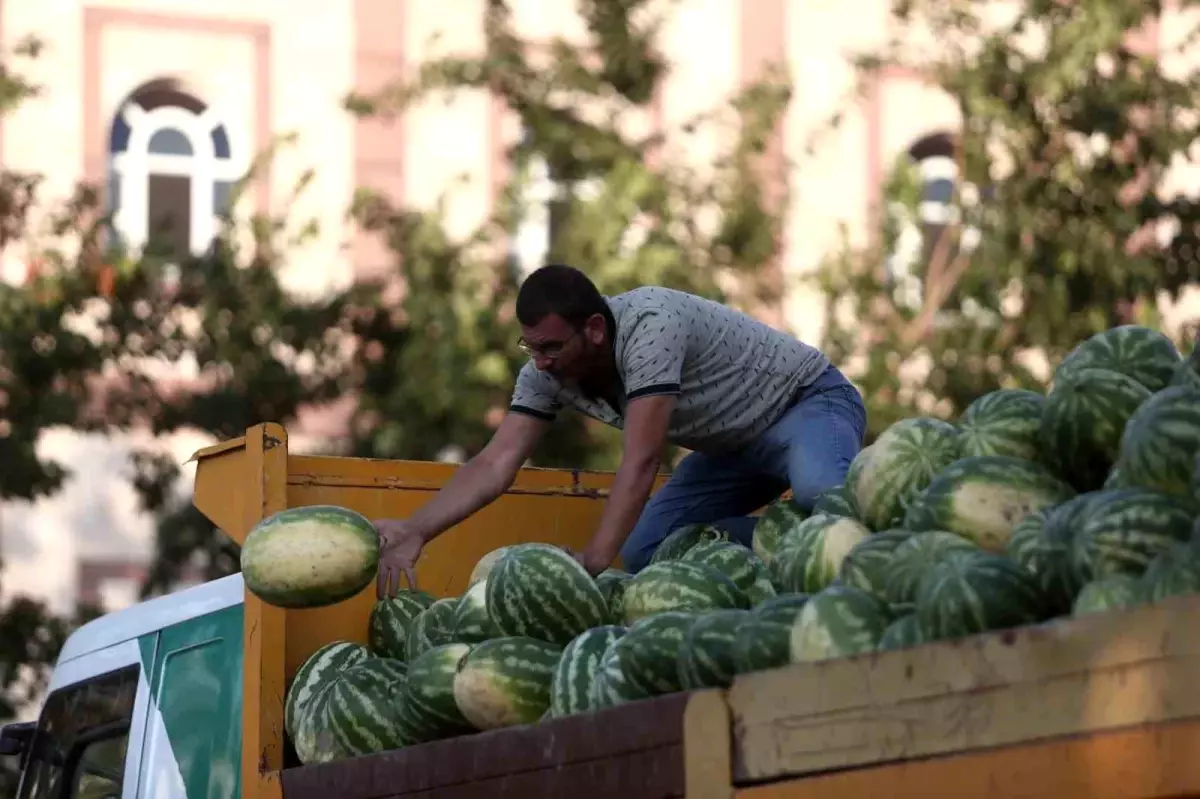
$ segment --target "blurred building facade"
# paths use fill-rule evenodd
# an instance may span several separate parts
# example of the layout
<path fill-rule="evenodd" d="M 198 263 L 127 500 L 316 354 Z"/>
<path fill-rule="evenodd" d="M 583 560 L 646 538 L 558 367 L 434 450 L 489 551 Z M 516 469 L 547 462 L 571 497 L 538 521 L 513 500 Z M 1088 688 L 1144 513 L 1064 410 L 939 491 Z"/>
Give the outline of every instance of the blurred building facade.
<path fill-rule="evenodd" d="M 29 72 L 44 92 L 0 122 L 0 160 L 6 168 L 43 173 L 45 200 L 64 199 L 80 179 L 106 187 L 121 237 L 135 246 L 164 215 L 173 219 L 179 245 L 201 250 L 214 232 L 215 216 L 229 201 L 230 186 L 274 136 L 295 133 L 295 145 L 282 149 L 265 178 L 242 200 L 258 211 L 280 207 L 305 169 L 315 169 L 315 180 L 293 208 L 296 218 L 314 217 L 320 234 L 291 264 L 286 280 L 298 291 L 319 293 L 387 265 L 382 246 L 353 233 L 342 223 L 356 186 L 371 187 L 409 204 L 430 205 L 463 173 L 469 177 L 449 201 L 451 232 L 466 233 L 483 220 L 504 180 L 504 150 L 520 133 L 511 115 L 486 92 L 462 93 L 450 102 L 433 101 L 392 122 L 355 120 L 339 105 L 347 90 L 371 90 L 429 56 L 482 47 L 482 0 L 11 0 L 0 0 L 0 35 L 7 46 L 32 33 L 48 45 Z M 901 72 L 886 73 L 858 100 L 845 106 L 855 82 L 850 56 L 883 41 L 888 29 L 888 0 L 680 0 L 662 37 L 661 47 L 673 66 L 644 126 L 649 130 L 669 128 L 731 94 L 773 60 L 787 63 L 796 91 L 772 159 L 793 192 L 783 261 L 786 275 L 802 275 L 837 243 L 839 223 L 862 237 L 888 165 L 906 152 L 921 160 L 926 181 L 925 223 L 936 224 L 956 174 L 947 142 L 959 119 L 952 99 Z M 101 440 L 64 431 L 47 437 L 44 452 L 69 464 L 106 462 L 111 469 L 86 468 L 52 501 L 0 508 L 6 590 L 43 595 L 64 611 L 80 596 L 100 596 L 100 574 L 135 575 L 149 553 L 151 523 L 138 513 L 120 465 L 129 440 Z M 516 25 L 532 41 L 584 35 L 572 0 L 512 0 Z M 814 295 L 798 289 L 788 292 L 781 315 L 800 337 L 818 340 L 822 313 Z M 1169 10 L 1157 27 L 1139 33 L 1144 48 L 1165 48 L 1184 11 Z M 545 232 L 536 216 L 513 239 L 518 252 L 535 264 Z M 805 154 L 812 136 L 843 107 L 847 113 L 839 132 Z M 163 444 L 182 462 L 206 439 L 182 434 Z M 23 280 L 25 263 L 14 257 L 2 265 L 4 280 Z M 689 155 L 703 165 L 717 143 L 700 139 Z M 80 568 L 93 558 L 105 561 L 106 569 Z"/>

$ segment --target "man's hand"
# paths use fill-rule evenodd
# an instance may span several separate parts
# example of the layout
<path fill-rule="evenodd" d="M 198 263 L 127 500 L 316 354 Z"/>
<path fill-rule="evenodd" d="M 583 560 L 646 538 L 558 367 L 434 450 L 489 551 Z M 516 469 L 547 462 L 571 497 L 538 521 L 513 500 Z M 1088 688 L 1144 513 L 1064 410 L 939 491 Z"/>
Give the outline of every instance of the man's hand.
<path fill-rule="evenodd" d="M 589 547 L 579 551 L 569 550 L 574 557 L 592 577 L 596 577 L 611 565 L 613 558 L 605 555 L 596 551 L 593 548 Z"/>
<path fill-rule="evenodd" d="M 399 589 L 399 582 L 401 571 L 405 575 L 410 589 L 416 590 L 415 565 L 421 553 L 424 542 L 423 537 L 404 520 L 398 519 L 380 519 L 373 522 L 381 538 L 381 554 L 377 579 L 377 598 L 393 597 Z"/>

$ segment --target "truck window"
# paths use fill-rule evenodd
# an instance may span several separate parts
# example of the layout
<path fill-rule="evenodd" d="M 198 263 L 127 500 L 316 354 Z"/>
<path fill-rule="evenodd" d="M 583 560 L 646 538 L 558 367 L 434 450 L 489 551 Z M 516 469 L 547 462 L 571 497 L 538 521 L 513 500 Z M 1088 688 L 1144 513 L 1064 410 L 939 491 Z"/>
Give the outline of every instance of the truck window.
<path fill-rule="evenodd" d="M 122 791 L 127 742 L 139 677 L 139 666 L 135 664 L 82 682 L 60 688 L 48 696 L 31 745 L 28 763 L 19 794 L 20 799 L 119 799 Z"/>

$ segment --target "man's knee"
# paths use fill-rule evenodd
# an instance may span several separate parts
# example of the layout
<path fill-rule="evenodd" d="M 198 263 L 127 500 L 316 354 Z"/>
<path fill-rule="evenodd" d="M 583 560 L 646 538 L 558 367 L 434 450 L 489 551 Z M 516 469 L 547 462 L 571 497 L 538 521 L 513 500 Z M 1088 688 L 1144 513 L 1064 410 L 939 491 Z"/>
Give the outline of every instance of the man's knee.
<path fill-rule="evenodd" d="M 620 550 L 620 555 L 623 569 L 632 574 L 636 574 L 648 565 L 655 551 L 667 534 L 665 531 L 661 536 L 648 538 L 644 536 L 638 536 L 639 529 L 635 528 Z"/>

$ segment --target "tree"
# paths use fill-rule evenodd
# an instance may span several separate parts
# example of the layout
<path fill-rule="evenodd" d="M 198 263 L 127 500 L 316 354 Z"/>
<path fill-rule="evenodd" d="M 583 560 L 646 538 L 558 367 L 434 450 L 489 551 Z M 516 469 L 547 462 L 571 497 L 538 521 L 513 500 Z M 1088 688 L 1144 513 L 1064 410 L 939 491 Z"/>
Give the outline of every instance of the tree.
<path fill-rule="evenodd" d="M 554 183 L 545 259 L 580 266 L 608 294 L 648 282 L 670 286 L 751 307 L 774 304 L 779 298 L 769 267 L 778 250 L 787 193 L 758 172 L 759 161 L 790 98 L 790 87 L 774 73 L 676 129 L 639 137 L 626 132 L 628 118 L 648 113 L 657 88 L 671 68 L 654 46 L 665 17 L 647 0 L 582 0 L 577 5 L 587 30 L 586 42 L 556 39 L 537 47 L 516 35 L 506 1 L 488 0 L 483 22 L 485 45 L 478 55 L 434 57 L 376 94 L 351 94 L 346 104 L 355 114 L 394 115 L 434 96 L 488 90 L 518 117 L 524 136 L 506 154 L 511 177 L 491 218 L 464 242 L 449 242 L 436 213 L 393 208 L 379 196 L 364 196 L 355 216 L 368 228 L 387 236 L 399 263 L 398 277 L 406 293 L 400 309 L 379 308 L 354 329 L 369 355 L 355 384 L 363 388 L 356 423 L 370 432 L 356 436 L 355 454 L 378 457 L 432 458 L 450 441 L 470 454 L 483 446 L 506 407 L 513 379 L 522 362 L 513 306 L 522 266 L 503 244 L 531 208 L 540 172 Z M 533 457 L 536 464 L 610 469 L 616 465 L 619 435 L 604 427 L 564 413 Z M 688 160 L 688 140 L 715 125 L 727 133 L 728 148 L 705 171 Z"/>
<path fill-rule="evenodd" d="M 865 81 L 889 66 L 913 71 L 954 99 L 962 121 L 951 140 L 959 181 L 944 218 L 923 228 L 923 250 L 906 275 L 899 245 L 912 228 L 922 190 L 916 162 L 904 156 L 890 175 L 873 242 L 864 247 L 843 246 L 817 273 L 827 299 L 826 351 L 850 370 L 868 398 L 872 436 L 898 418 L 919 413 L 955 417 L 978 395 L 1005 386 L 1044 389 L 1051 365 L 1086 336 L 1122 322 L 1156 323 L 1157 297 L 1175 298 L 1200 279 L 1200 206 L 1186 194 L 1170 171 L 1185 162 L 1200 125 L 1193 112 L 1200 76 L 1137 51 L 1131 33 L 1148 27 L 1163 11 L 1159 1 L 1048 3 L 1024 0 L 1002 19 L 991 4 L 913 0 L 894 4 L 893 40 L 857 62 Z M 1172 37 L 1189 47 L 1194 31 Z M 921 49 L 912 42 L 939 43 Z"/>

